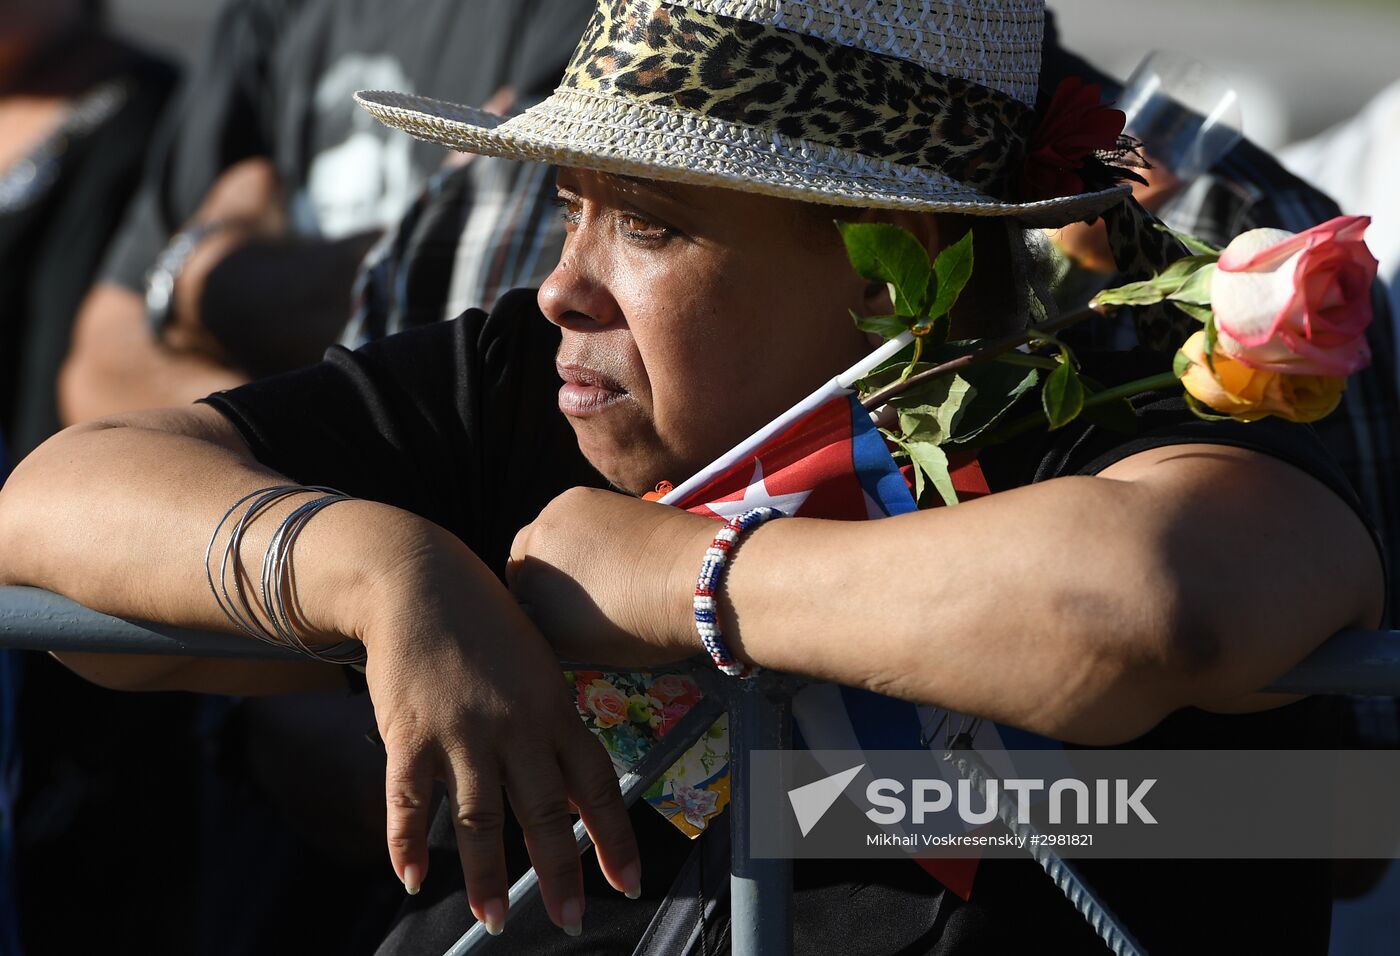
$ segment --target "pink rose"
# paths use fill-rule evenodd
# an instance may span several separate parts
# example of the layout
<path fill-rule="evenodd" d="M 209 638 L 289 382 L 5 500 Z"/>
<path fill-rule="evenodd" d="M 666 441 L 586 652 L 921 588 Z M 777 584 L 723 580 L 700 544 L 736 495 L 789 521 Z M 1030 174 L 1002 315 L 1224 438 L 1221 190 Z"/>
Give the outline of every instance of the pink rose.
<path fill-rule="evenodd" d="M 608 728 L 626 722 L 628 718 L 627 708 L 628 698 L 607 680 L 597 679 L 590 682 L 584 690 L 584 703 L 587 710 L 594 715 L 599 728 Z"/>
<path fill-rule="evenodd" d="M 1225 249 L 1210 285 L 1211 304 L 1216 318 L 1221 350 L 1240 363 L 1254 369 L 1292 374 L 1343 377 L 1368 365 L 1372 357 L 1364 335 L 1372 317 L 1371 290 L 1379 266 L 1363 240 L 1371 218 L 1343 216 L 1296 235 L 1274 229 L 1258 229 L 1242 234 Z"/>

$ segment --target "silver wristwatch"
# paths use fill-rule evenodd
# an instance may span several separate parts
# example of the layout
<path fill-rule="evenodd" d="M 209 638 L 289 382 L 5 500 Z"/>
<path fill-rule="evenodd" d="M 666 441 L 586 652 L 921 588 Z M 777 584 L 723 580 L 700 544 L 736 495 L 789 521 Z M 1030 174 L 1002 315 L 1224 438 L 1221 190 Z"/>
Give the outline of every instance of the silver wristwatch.
<path fill-rule="evenodd" d="M 194 251 L 204 239 L 224 229 L 226 224 L 219 219 L 193 223 L 175 234 L 157 257 L 146 277 L 145 305 L 148 324 L 153 336 L 160 338 L 172 320 L 174 291 L 177 280 Z"/>

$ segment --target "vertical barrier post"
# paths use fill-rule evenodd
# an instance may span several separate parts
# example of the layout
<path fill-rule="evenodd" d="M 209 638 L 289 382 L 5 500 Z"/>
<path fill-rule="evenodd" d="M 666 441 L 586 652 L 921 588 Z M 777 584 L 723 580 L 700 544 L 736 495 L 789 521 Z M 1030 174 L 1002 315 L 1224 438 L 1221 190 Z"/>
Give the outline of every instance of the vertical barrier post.
<path fill-rule="evenodd" d="M 735 683 L 731 690 L 730 713 L 731 786 L 730 815 L 732 856 L 731 877 L 732 951 L 735 956 L 790 956 L 793 945 L 793 885 L 791 860 L 753 859 L 750 854 L 750 754 L 757 750 L 788 750 L 792 744 L 790 696 L 777 685 L 760 676 Z"/>

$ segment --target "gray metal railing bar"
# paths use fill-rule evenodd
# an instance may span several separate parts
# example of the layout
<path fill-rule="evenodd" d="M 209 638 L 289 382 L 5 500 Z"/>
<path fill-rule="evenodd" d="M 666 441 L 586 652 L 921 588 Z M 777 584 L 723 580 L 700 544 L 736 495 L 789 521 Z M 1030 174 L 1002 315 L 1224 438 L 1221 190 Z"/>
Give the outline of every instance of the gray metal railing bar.
<path fill-rule="evenodd" d="M 87 651 L 105 654 L 165 654 L 235 658 L 298 659 L 298 654 L 235 634 L 222 634 L 127 620 L 96 612 L 58 594 L 36 588 L 0 588 L 0 647 L 30 651 Z M 1337 633 L 1295 667 L 1265 689 L 1292 694 L 1357 694 L 1361 696 L 1400 696 L 1400 631 L 1351 631 Z"/>
<path fill-rule="evenodd" d="M 275 647 L 239 634 L 197 631 L 144 622 L 130 621 L 93 611 L 65 597 L 40 589 L 24 587 L 0 587 L 0 648 L 57 652 L 89 652 L 235 658 L 305 660 L 297 651 Z"/>
<path fill-rule="evenodd" d="M 732 956 L 785 956 L 793 952 L 793 861 L 789 859 L 759 859 L 752 856 L 749 803 L 753 789 L 750 783 L 751 753 L 762 750 L 790 750 L 792 746 L 792 719 L 791 696 L 799 682 L 763 674 L 733 684 L 730 693 L 730 799 L 731 872 L 730 885 Z"/>
<path fill-rule="evenodd" d="M 61 596 L 35 588 L 0 587 L 0 648 L 49 651 L 160 654 L 219 657 L 297 659 L 297 654 L 257 642 L 240 635 L 195 631 L 125 620 L 96 612 Z M 1400 696 L 1400 631 L 1354 631 L 1335 634 L 1290 672 L 1270 684 L 1267 690 L 1289 693 Z"/>
<path fill-rule="evenodd" d="M 791 861 L 751 859 L 747 851 L 748 755 L 754 749 L 788 749 L 791 744 L 790 690 L 782 678 L 720 683 L 702 668 L 692 672 L 706 693 L 704 699 L 620 783 L 628 807 L 727 709 L 731 719 L 731 835 L 734 850 L 731 877 L 732 937 L 735 956 L 783 956 L 792 950 Z M 207 633 L 120 619 L 95 612 L 63 597 L 35 588 L 0 587 L 0 649 L 250 658 L 298 658 L 298 654 L 231 634 Z M 1299 694 L 1400 695 L 1400 631 L 1346 631 L 1333 636 L 1292 670 L 1264 690 Z M 1096 901 L 1083 893 L 1071 869 L 1057 858 L 1038 861 L 1082 910 L 1097 911 Z M 478 923 L 451 948 L 445 956 L 467 956 L 492 939 Z M 533 869 L 510 890 L 511 913 L 539 892 Z M 1090 921 L 1131 953 L 1132 941 L 1110 920 L 1104 924 L 1100 914 Z M 581 822 L 574 830 L 581 854 L 592 844 Z"/>
<path fill-rule="evenodd" d="M 1373 631 L 1351 630 L 1335 635 L 1311 653 L 1295 668 L 1271 683 L 1267 689 L 1271 691 L 1302 694 L 1332 694 L 1366 696 L 1400 696 L 1400 631 Z"/>

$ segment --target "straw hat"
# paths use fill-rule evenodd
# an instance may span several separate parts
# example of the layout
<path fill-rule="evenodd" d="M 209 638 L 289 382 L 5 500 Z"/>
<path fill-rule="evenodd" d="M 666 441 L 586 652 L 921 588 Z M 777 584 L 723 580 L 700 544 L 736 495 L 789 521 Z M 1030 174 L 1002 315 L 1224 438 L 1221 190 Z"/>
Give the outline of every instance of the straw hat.
<path fill-rule="evenodd" d="M 1022 203 L 1016 195 L 1019 172 L 1038 121 L 1035 109 L 1044 23 L 1044 0 L 600 0 L 557 92 L 526 112 L 509 119 L 469 107 L 397 92 L 360 92 L 357 103 L 388 125 L 457 150 L 656 179 L 709 185 L 828 204 L 1015 217 L 1030 226 L 1055 226 L 1092 218 L 1129 194 L 1121 184 L 1077 195 Z"/>

